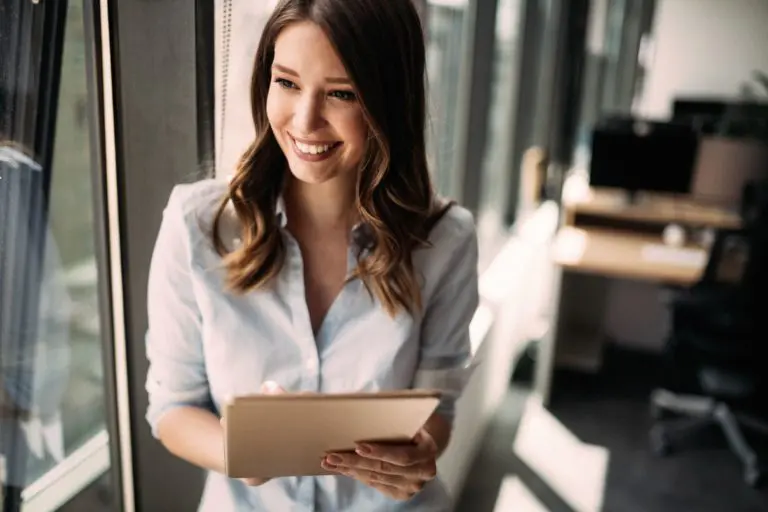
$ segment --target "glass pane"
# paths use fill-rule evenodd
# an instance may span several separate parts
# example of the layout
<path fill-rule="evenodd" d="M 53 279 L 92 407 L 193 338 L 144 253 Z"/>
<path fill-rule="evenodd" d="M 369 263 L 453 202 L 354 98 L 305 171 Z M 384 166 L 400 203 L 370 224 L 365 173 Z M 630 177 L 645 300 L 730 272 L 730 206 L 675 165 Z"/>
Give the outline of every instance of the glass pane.
<path fill-rule="evenodd" d="M 428 138 L 430 165 L 433 172 L 438 190 L 445 195 L 455 195 L 452 172 L 455 158 L 456 130 L 462 68 L 463 64 L 465 29 L 468 6 L 467 0 L 430 0 L 428 4 L 427 21 L 427 70 L 429 87 L 430 115 Z"/>
<path fill-rule="evenodd" d="M 95 252 L 94 193 L 91 176 L 92 163 L 89 136 L 89 125 L 86 113 L 87 101 L 84 28 L 83 23 L 83 0 L 70 0 L 66 26 L 61 83 L 52 170 L 51 188 L 50 223 L 52 235 L 57 240 L 61 259 L 63 282 L 71 301 L 69 316 L 71 359 L 71 375 L 62 406 L 65 413 L 63 430 L 66 449 L 71 452 L 105 428 L 105 405 L 98 295 L 98 277 Z"/>
<path fill-rule="evenodd" d="M 0 227 L 0 451 L 5 496 L 12 496 L 34 483 L 65 460 L 85 444 L 104 437 L 106 423 L 96 257 L 90 141 L 83 0 L 71 0 L 67 7 L 59 91 L 54 90 L 55 81 L 46 68 L 45 57 L 61 52 L 47 32 L 57 22 L 49 22 L 55 9 L 39 4 L 11 0 L 1 4 L 19 30 L 2 34 L 12 42 L 0 49 L 2 59 L 27 59 L 27 66 L 40 66 L 37 70 L 22 66 L 7 68 L 0 78 L 3 89 L 0 104 Z M 55 127 L 43 112 L 49 95 L 56 99 Z M 47 148 L 52 147 L 49 166 L 45 165 Z"/>
<path fill-rule="evenodd" d="M 521 0 L 499 0 L 496 24 L 496 37 L 493 61 L 493 76 L 491 88 L 491 100 L 488 119 L 488 137 L 482 171 L 482 192 L 479 222 L 479 232 L 481 244 L 481 252 L 491 252 L 494 240 L 502 228 L 511 177 L 518 176 L 518 162 L 511 162 L 510 148 L 512 144 L 518 79 L 517 74 L 518 53 L 521 42 Z"/>

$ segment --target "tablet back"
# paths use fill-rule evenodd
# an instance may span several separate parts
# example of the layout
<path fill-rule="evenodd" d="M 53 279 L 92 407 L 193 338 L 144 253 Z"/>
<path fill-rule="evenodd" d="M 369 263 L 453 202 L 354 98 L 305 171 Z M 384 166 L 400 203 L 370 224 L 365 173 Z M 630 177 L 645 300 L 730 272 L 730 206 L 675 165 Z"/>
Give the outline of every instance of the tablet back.
<path fill-rule="evenodd" d="M 435 410 L 439 402 L 439 393 L 419 391 L 397 392 L 354 394 L 302 394 L 260 395 L 236 398 L 224 407 L 226 471 L 228 476 L 235 478 L 252 477 L 269 478 L 287 476 L 303 476 L 328 474 L 319 463 L 328 452 L 354 451 L 356 442 L 402 442 L 411 440 Z"/>

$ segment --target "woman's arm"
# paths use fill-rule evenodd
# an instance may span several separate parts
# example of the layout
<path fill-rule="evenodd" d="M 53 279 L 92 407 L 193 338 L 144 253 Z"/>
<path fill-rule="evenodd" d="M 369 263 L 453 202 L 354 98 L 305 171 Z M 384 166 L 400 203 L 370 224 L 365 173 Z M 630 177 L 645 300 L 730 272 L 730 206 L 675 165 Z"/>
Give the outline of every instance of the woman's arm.
<path fill-rule="evenodd" d="M 202 468 L 220 473 L 225 473 L 223 429 L 218 418 L 211 412 L 201 408 L 192 406 L 183 406 L 169 411 L 160 419 L 157 429 L 159 438 L 164 447 L 174 455 Z"/>
<path fill-rule="evenodd" d="M 472 362 L 472 351 L 469 328 L 479 303 L 478 278 L 478 243 L 473 219 L 470 213 L 462 208 L 454 206 L 441 223 L 434 228 L 435 248 L 431 253 L 429 265 L 437 284 L 429 299 L 421 329 L 420 358 L 414 381 L 414 388 L 441 390 L 442 398 L 436 413 L 440 419 L 432 418 L 427 428 L 435 429 L 434 436 L 441 453 L 445 447 L 441 442 L 447 443 L 455 413 L 455 404 L 471 374 Z"/>
<path fill-rule="evenodd" d="M 193 285 L 191 270 L 191 257 L 195 243 L 191 227 L 198 217 L 189 204 L 190 199 L 183 188 L 176 187 L 165 209 L 150 268 L 148 292 L 149 327 L 146 337 L 146 348 L 149 365 L 146 384 L 149 400 L 149 406 L 146 415 L 154 436 L 173 454 L 191 463 L 209 470 L 224 472 L 223 430 L 214 412 L 207 375 L 202 338 L 202 319 Z"/>
<path fill-rule="evenodd" d="M 170 411 L 160 420 L 158 427 L 158 436 L 165 447 L 173 454 L 193 464 L 209 470 L 225 474 L 223 421 L 207 410 L 196 407 L 182 407 Z M 279 394 L 285 391 L 272 382 L 267 382 L 262 385 L 261 392 L 267 394 Z M 257 486 L 266 483 L 270 479 L 256 478 L 240 478 L 246 485 Z"/>

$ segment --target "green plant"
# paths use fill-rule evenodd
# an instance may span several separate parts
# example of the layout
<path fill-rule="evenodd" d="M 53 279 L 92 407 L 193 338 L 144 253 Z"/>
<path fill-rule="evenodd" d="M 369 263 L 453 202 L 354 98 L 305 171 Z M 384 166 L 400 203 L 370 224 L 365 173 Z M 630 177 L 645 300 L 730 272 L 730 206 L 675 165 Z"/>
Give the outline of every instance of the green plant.
<path fill-rule="evenodd" d="M 748 139 L 758 141 L 768 145 L 768 73 L 756 69 L 752 74 L 751 79 L 743 83 L 741 87 L 740 101 L 735 103 L 726 113 L 723 117 L 718 128 L 719 134 L 727 137 Z"/>
<path fill-rule="evenodd" d="M 741 88 L 741 101 L 735 104 L 726 115 L 723 120 L 723 128 L 729 136 L 756 140 L 768 144 L 768 74 L 756 69 L 752 74 L 751 79 L 743 84 Z"/>

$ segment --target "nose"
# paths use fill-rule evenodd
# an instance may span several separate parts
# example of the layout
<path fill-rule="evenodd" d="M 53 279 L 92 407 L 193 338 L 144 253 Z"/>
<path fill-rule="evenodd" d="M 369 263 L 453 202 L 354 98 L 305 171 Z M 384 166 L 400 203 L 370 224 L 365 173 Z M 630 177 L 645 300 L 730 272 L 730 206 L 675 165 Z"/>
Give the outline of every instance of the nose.
<path fill-rule="evenodd" d="M 322 102 L 316 95 L 310 94 L 304 94 L 295 105 L 293 120 L 294 129 L 299 134 L 308 135 L 321 128 L 324 123 L 322 112 Z"/>

